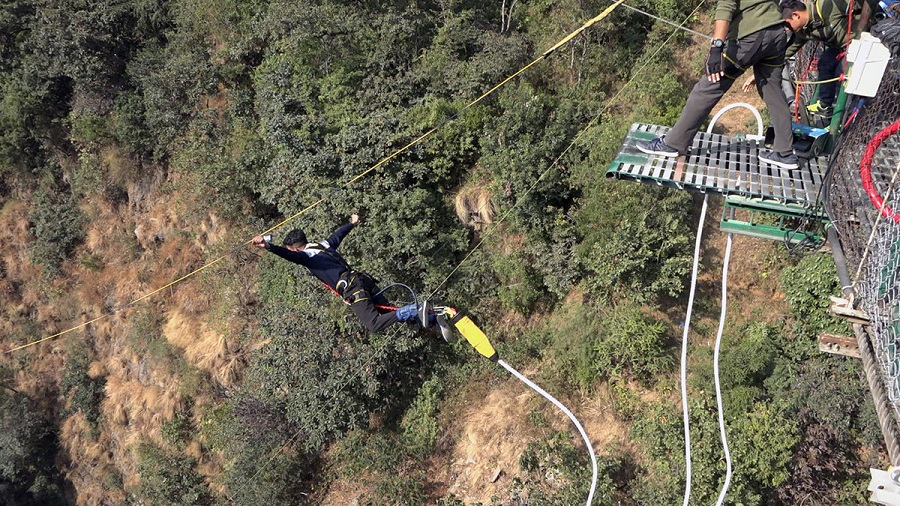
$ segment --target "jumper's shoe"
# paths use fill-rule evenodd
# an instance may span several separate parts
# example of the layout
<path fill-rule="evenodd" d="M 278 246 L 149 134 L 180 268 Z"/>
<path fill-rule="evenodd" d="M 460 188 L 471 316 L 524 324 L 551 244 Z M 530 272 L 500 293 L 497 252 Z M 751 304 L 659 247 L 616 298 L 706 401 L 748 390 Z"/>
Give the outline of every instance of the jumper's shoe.
<path fill-rule="evenodd" d="M 438 306 L 434 307 L 435 314 L 435 318 L 443 338 L 449 345 L 457 341 L 457 337 L 453 330 L 448 318 L 450 315 L 445 308 Z"/>
<path fill-rule="evenodd" d="M 833 113 L 833 107 L 830 105 L 823 105 L 819 99 L 816 102 L 807 106 L 807 110 L 809 113 L 821 116 L 831 116 Z"/>
<path fill-rule="evenodd" d="M 433 327 L 436 321 L 436 318 L 434 313 L 432 304 L 428 301 L 424 301 L 420 303 L 418 310 L 418 320 L 422 327 L 427 329 Z"/>
<path fill-rule="evenodd" d="M 645 153 L 650 154 L 668 157 L 676 157 L 680 154 L 678 150 L 666 144 L 661 136 L 649 141 L 638 141 L 636 144 L 637 149 Z"/>
<path fill-rule="evenodd" d="M 799 160 L 796 154 L 792 152 L 788 154 L 781 154 L 771 150 L 761 150 L 758 156 L 760 161 L 786 169 L 796 169 L 799 165 Z"/>

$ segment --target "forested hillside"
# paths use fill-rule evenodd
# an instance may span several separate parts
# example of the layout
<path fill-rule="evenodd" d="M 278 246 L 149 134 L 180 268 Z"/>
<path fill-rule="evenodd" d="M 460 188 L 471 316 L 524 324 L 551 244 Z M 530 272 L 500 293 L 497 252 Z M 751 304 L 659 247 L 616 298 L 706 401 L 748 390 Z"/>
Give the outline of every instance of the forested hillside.
<path fill-rule="evenodd" d="M 610 4 L 591 0 L 476 1 L 98 0 L 5 0 L 0 7 L 0 351 L 42 341 L 0 356 L 0 492 L 5 504 L 266 505 L 571 505 L 585 502 L 591 465 L 577 434 L 557 410 L 461 342 L 449 346 L 435 333 L 399 323 L 378 336 L 367 333 L 346 306 L 299 267 L 249 246 L 250 237 L 299 213 L 274 232 L 276 243 L 294 226 L 320 241 L 356 212 L 363 221 L 340 245 L 345 258 L 386 285 L 395 281 L 466 311 L 488 333 L 502 356 L 568 405 L 583 422 L 600 459 L 597 504 L 680 504 L 685 471 L 677 370 L 696 215 L 694 198 L 683 192 L 606 180 L 603 173 L 632 121 L 672 124 L 705 57 L 705 42 L 622 7 L 486 98 L 464 108 Z M 868 468 L 885 462 L 873 409 L 858 362 L 817 352 L 816 333 L 848 331 L 827 313 L 827 299 L 838 287 L 830 255 L 789 256 L 781 245 L 741 238 L 721 369 L 735 475 L 726 504 L 862 504 Z M 725 472 L 716 423 L 711 346 L 718 316 L 721 234 L 710 231 L 692 333 L 689 387 L 694 451 L 692 505 L 713 504 Z M 706 32 L 713 6 L 682 0 L 634 0 L 633 5 Z M 379 163 L 437 125 L 438 131 L 383 163 Z M 393 302 L 410 301 L 404 291 L 390 291 Z M 195 276 L 167 285 L 208 264 Z"/>

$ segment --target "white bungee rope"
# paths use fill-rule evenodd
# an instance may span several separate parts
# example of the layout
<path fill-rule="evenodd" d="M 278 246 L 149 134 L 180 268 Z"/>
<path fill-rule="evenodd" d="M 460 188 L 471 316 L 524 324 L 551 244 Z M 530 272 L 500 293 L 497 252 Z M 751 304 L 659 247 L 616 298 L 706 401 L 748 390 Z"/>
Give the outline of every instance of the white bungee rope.
<path fill-rule="evenodd" d="M 728 232 L 722 272 L 722 294 L 720 318 L 714 349 L 714 377 L 720 435 L 726 462 L 726 476 L 715 506 L 722 505 L 730 485 L 733 471 L 724 420 L 724 414 L 721 391 L 719 369 L 720 347 L 726 318 L 727 304 L 727 278 L 732 244 L 733 234 Z"/>
<path fill-rule="evenodd" d="M 513 375 L 541 395 L 550 401 L 566 414 L 576 427 L 581 435 L 589 452 L 592 464 L 592 479 L 589 493 L 586 505 L 591 506 L 596 487 L 598 475 L 598 467 L 596 458 L 592 444 L 582 426 L 569 409 L 548 393 L 542 389 L 501 359 L 496 362 L 503 367 Z"/>
<path fill-rule="evenodd" d="M 686 479 L 683 506 L 688 506 L 690 497 L 692 468 L 691 463 L 689 413 L 687 394 L 687 355 L 690 321 L 695 294 L 700 248 L 705 217 L 708 206 L 708 194 L 705 193 L 699 220 L 695 245 L 691 284 L 682 340 L 681 367 L 681 385 L 685 447 Z M 726 477 L 716 504 L 721 505 L 730 485 L 732 474 L 732 466 L 724 422 L 719 373 L 719 359 L 721 339 L 725 322 L 727 302 L 727 274 L 733 234 L 728 234 L 723 270 L 722 301 L 719 326 L 717 333 L 714 355 L 714 374 L 720 435 L 726 459 Z M 711 133 L 717 120 L 726 112 L 739 107 L 749 109 L 757 120 L 757 136 L 747 136 L 756 141 L 763 140 L 763 125 L 761 116 L 756 108 L 746 103 L 733 103 L 723 108 L 714 115 L 707 129 L 707 133 Z"/>
<path fill-rule="evenodd" d="M 681 387 L 685 444 L 685 451 L 686 479 L 683 506 L 688 506 L 690 496 L 692 471 L 691 466 L 690 434 L 689 421 L 689 411 L 687 395 L 687 357 L 689 328 L 695 293 L 703 226 L 708 205 L 708 195 L 705 193 L 703 201 L 695 244 L 691 283 L 682 339 L 681 360 L 680 370 L 681 374 Z"/>
<path fill-rule="evenodd" d="M 721 344 L 727 312 L 727 298 L 728 272 L 733 241 L 733 234 L 728 232 L 722 271 L 722 288 L 720 318 L 714 349 L 714 379 L 717 403 L 717 410 L 721 441 L 726 463 L 726 475 L 715 506 L 722 506 L 730 486 L 733 470 L 724 419 L 724 413 L 721 390 L 721 384 L 719 371 Z M 759 141 L 764 141 L 763 128 L 763 122 L 759 111 L 751 105 L 746 103 L 733 103 L 720 110 L 713 118 L 708 131 L 711 131 L 712 127 L 721 115 L 732 109 L 740 107 L 750 110 L 757 121 L 757 136 L 748 135 L 748 138 Z"/>

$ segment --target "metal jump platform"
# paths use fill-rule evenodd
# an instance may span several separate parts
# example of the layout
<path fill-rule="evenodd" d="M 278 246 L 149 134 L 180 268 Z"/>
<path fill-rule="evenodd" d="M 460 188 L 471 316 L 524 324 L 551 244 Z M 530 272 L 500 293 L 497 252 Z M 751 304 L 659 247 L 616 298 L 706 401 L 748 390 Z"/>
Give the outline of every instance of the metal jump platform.
<path fill-rule="evenodd" d="M 760 148 L 758 141 L 745 138 L 735 138 L 701 132 L 695 136 L 690 155 L 674 158 L 645 154 L 637 149 L 636 142 L 643 140 L 649 140 L 665 134 L 670 128 L 651 124 L 635 123 L 631 127 L 620 152 L 606 172 L 606 176 L 704 193 L 714 193 L 814 207 L 825 167 L 820 167 L 817 159 L 811 159 L 806 163 L 802 163 L 799 169 L 789 170 L 761 162 L 757 159 Z"/>
<path fill-rule="evenodd" d="M 732 209 L 749 211 L 751 218 L 747 221 L 740 221 L 724 214 L 721 224 L 723 230 L 756 237 L 777 240 L 798 241 L 803 238 L 790 233 L 796 228 L 789 220 L 812 220 L 827 223 L 827 217 L 819 201 L 823 177 L 827 163 L 826 159 L 813 158 L 802 160 L 799 169 L 788 170 L 758 160 L 761 145 L 757 140 L 700 132 L 695 136 L 689 155 L 676 158 L 645 154 L 637 149 L 636 142 L 664 135 L 669 127 L 635 122 L 631 127 L 619 153 L 606 171 L 607 177 L 685 190 L 700 193 L 713 193 L 725 196 L 725 213 Z M 757 215 L 768 215 L 770 219 L 758 220 Z"/>

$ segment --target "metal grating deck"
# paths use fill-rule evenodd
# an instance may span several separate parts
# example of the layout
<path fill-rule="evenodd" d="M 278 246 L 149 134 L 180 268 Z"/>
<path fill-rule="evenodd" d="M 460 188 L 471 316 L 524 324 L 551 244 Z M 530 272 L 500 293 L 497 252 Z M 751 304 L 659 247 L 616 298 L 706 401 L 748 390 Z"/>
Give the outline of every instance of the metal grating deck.
<path fill-rule="evenodd" d="M 758 162 L 759 145 L 755 140 L 728 137 L 718 134 L 698 133 L 694 139 L 690 155 L 673 158 L 645 154 L 637 149 L 636 142 L 640 140 L 649 140 L 667 133 L 668 127 L 650 124 L 636 123 L 631 126 L 620 153 L 607 169 L 606 176 L 704 193 L 708 192 L 731 195 L 809 207 L 815 206 L 826 163 L 825 159 L 810 159 L 808 163 L 802 163 L 799 169 L 789 170 Z"/>

